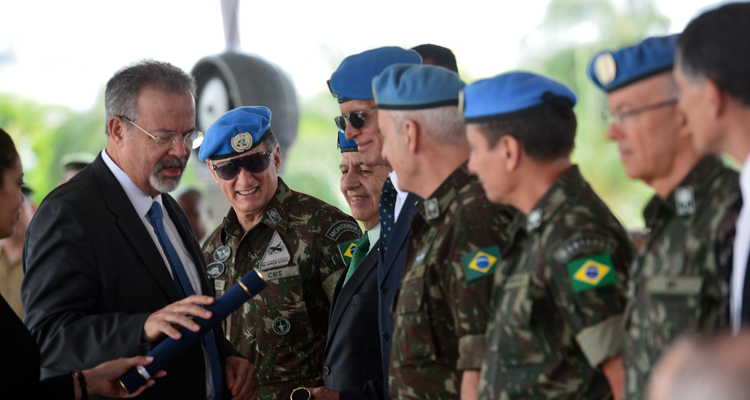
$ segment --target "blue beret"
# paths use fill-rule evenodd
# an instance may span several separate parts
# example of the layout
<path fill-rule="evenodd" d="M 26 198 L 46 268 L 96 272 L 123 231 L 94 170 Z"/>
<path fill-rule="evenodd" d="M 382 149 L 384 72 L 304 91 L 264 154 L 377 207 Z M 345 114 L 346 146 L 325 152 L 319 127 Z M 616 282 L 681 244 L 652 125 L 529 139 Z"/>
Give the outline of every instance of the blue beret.
<path fill-rule="evenodd" d="M 614 51 L 603 51 L 595 55 L 589 64 L 588 73 L 591 80 L 601 89 L 609 93 L 627 85 L 663 72 L 670 70 L 674 63 L 675 44 L 679 35 L 675 34 L 669 36 L 648 38 L 633 46 Z"/>
<path fill-rule="evenodd" d="M 422 60 L 420 54 L 413 50 L 408 50 L 398 47 L 381 47 L 350 56 L 344 59 L 328 81 L 328 85 L 332 95 L 338 99 L 339 103 L 354 99 L 361 100 L 373 100 L 372 83 L 373 78 L 378 75 L 387 67 L 395 63 L 421 64 Z"/>
<path fill-rule="evenodd" d="M 352 140 L 347 140 L 345 136 L 345 132 L 340 130 L 338 132 L 338 147 L 341 151 L 341 153 L 350 152 L 358 152 L 358 145 Z"/>
<path fill-rule="evenodd" d="M 491 78 L 478 81 L 469 85 L 463 90 L 460 107 L 467 123 L 481 122 L 512 117 L 525 112 L 548 106 L 571 108 L 576 104 L 577 98 L 574 92 L 567 86 L 561 83 L 537 74 L 526 72 L 510 72 Z"/>
<path fill-rule="evenodd" d="M 459 93 L 465 84 L 456 73 L 443 67 L 428 65 L 395 64 L 388 67 L 379 75 L 373 79 L 372 88 L 378 108 L 386 110 L 405 110 L 424 109 L 458 104 Z"/>
<path fill-rule="evenodd" d="M 199 151 L 199 159 L 204 160 L 208 158 L 215 159 L 223 159 L 244 153 L 258 146 L 270 131 L 271 112 L 268 108 L 261 106 L 246 106 L 234 109 L 224 114 L 215 121 L 204 134 L 204 138 Z"/>

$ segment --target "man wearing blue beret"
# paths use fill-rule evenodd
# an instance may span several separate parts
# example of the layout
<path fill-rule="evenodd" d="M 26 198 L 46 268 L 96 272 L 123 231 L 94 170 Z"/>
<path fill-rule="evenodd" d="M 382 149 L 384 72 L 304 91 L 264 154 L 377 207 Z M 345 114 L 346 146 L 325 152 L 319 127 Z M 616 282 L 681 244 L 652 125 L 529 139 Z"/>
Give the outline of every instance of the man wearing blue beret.
<path fill-rule="evenodd" d="M 382 47 L 349 56 L 343 60 L 328 82 L 329 88 L 333 96 L 337 98 L 342 115 L 335 118 L 337 127 L 345 132 L 346 139 L 356 143 L 366 165 L 388 165 L 381 155 L 382 147 L 382 138 L 378 129 L 378 111 L 373 95 L 372 80 L 388 66 L 398 63 L 418 65 L 422 62 L 420 55 L 414 50 L 406 50 L 399 47 Z M 385 381 L 383 387 L 387 387 L 388 367 L 391 350 L 393 327 L 393 316 L 390 311 L 392 299 L 400 284 L 406 252 L 405 244 L 409 233 L 409 221 L 421 200 L 417 195 L 399 190 L 398 177 L 391 167 L 391 172 L 382 189 L 379 210 L 381 217 L 381 239 L 378 268 L 379 306 L 379 323 L 383 374 Z M 388 391 L 384 390 L 384 399 L 389 399 Z"/>
<path fill-rule="evenodd" d="M 480 365 L 484 351 L 487 321 L 491 319 L 490 304 L 493 274 L 509 244 L 506 230 L 515 212 L 510 207 L 489 204 L 477 179 L 468 173 L 469 150 L 458 105 L 459 92 L 465 85 L 455 73 L 442 67 L 398 64 L 388 67 L 372 81 L 379 113 L 379 124 L 383 137 L 383 156 L 398 174 L 400 188 L 426 199 L 412 218 L 402 281 L 391 309 L 394 313 L 395 325 L 390 363 L 389 390 L 393 399 L 476 399 Z"/>
<path fill-rule="evenodd" d="M 736 239 L 734 243 L 730 294 L 731 326 L 735 334 L 750 324 L 750 272 L 748 268 L 750 244 L 750 208 L 747 203 L 750 198 L 750 80 L 750 58 L 750 37 L 746 34 L 750 21 L 750 2 L 728 4 L 705 13 L 695 19 L 685 28 L 676 45 L 675 77 L 681 92 L 679 107 L 689 116 L 688 121 L 693 132 L 693 141 L 699 152 L 716 154 L 725 153 L 743 164 L 740 180 L 740 185 L 745 202 L 742 206 L 736 225 Z"/>
<path fill-rule="evenodd" d="M 316 198 L 291 190 L 278 175 L 281 165 L 281 149 L 271 129 L 271 112 L 267 107 L 239 107 L 223 115 L 208 128 L 198 158 L 205 160 L 222 192 L 232 206 L 223 222 L 209 237 L 203 246 L 208 276 L 212 278 L 219 296 L 252 269 L 257 269 L 269 285 L 263 293 L 232 314 L 224 323 L 224 330 L 229 340 L 256 368 L 258 380 L 258 398 L 262 400 L 288 400 L 293 389 L 301 386 L 312 387 L 323 385 L 323 355 L 326 343 L 330 305 L 334 288 L 345 268 L 337 244 L 360 238 L 360 229 L 354 220 L 336 208 Z"/>
<path fill-rule="evenodd" d="M 584 179 L 569 157 L 573 149 L 577 123 L 573 108 L 577 97 L 567 86 L 542 76 L 525 72 L 513 72 L 473 83 L 464 90 L 462 107 L 471 151 L 470 170 L 477 174 L 491 202 L 511 205 L 520 211 L 509 230 L 512 247 L 501 254 L 503 260 L 496 273 L 493 295 L 494 319 L 487 331 L 487 349 L 482 365 L 480 399 L 528 399 L 532 398 L 609 399 L 612 391 L 607 380 L 620 367 L 623 335 L 621 327 L 628 267 L 635 252 L 623 227 Z"/>
<path fill-rule="evenodd" d="M 609 108 L 606 115 L 612 120 L 606 136 L 616 142 L 628 177 L 642 180 L 656 191 L 644 211 L 644 221 L 650 231 L 632 271 L 625 325 L 624 366 L 625 370 L 624 399 L 643 399 L 648 375 L 660 356 L 679 335 L 686 332 L 712 333 L 728 321 L 728 279 L 731 268 L 731 254 L 737 210 L 732 207 L 739 198 L 738 174 L 724 165 L 718 156 L 701 156 L 693 144 L 693 133 L 687 122 L 689 118 L 676 107 L 679 91 L 672 73 L 675 45 L 678 35 L 647 38 L 636 45 L 595 55 L 590 64 L 589 73 L 593 83 L 606 92 Z"/>

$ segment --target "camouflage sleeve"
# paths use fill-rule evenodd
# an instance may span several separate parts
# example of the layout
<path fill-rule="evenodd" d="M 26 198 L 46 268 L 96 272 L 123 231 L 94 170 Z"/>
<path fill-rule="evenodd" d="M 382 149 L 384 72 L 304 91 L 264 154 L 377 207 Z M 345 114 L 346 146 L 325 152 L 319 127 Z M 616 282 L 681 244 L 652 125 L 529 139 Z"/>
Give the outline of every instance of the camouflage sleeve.
<path fill-rule="evenodd" d="M 633 256 L 632 246 L 628 243 L 622 243 L 609 235 L 594 231 L 594 232 L 577 232 L 571 235 L 545 254 L 550 275 L 554 301 L 566 323 L 575 335 L 578 344 L 591 366 L 596 368 L 604 361 L 622 353 L 624 342 L 624 332 L 622 328 L 622 315 L 626 301 L 625 292 L 625 285 L 627 281 L 627 269 Z"/>
<path fill-rule="evenodd" d="M 459 344 L 457 366 L 457 370 L 480 370 L 485 350 L 485 335 L 487 324 L 491 317 L 490 303 L 495 270 L 502 257 L 499 249 L 505 241 L 498 232 L 500 228 L 487 224 L 474 224 L 460 226 L 454 237 L 446 271 L 450 273 L 448 280 L 449 302 L 455 323 L 455 333 Z"/>
<path fill-rule="evenodd" d="M 346 267 L 338 247 L 338 244 L 358 239 L 361 235 L 361 231 L 355 221 L 350 217 L 344 218 L 342 215 L 342 219 L 333 222 L 320 240 L 320 247 L 317 268 L 322 284 L 322 288 L 328 298 L 329 302 L 332 300 L 334 290 L 339 279 L 346 269 Z"/>
<path fill-rule="evenodd" d="M 720 327 L 727 327 L 730 323 L 730 302 L 729 291 L 733 266 L 733 249 L 736 231 L 735 227 L 743 202 L 739 189 L 732 192 L 726 202 L 727 206 L 723 217 L 721 220 L 717 229 L 714 253 L 717 259 L 716 263 L 718 270 L 718 283 L 720 291 L 719 318 L 719 323 Z"/>

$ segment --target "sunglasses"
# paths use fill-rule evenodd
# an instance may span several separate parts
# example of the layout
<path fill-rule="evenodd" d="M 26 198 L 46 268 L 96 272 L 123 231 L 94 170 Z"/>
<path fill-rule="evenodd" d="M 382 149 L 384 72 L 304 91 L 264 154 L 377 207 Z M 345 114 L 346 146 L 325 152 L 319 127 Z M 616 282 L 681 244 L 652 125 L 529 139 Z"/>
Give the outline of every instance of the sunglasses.
<path fill-rule="evenodd" d="M 378 108 L 375 106 L 366 110 L 352 112 L 348 114 L 335 117 L 334 120 L 337 126 L 340 130 L 344 131 L 346 130 L 347 122 L 355 129 L 361 129 L 364 125 L 366 121 L 364 114 L 369 111 Z"/>
<path fill-rule="evenodd" d="M 245 156 L 224 161 L 220 161 L 213 163 L 213 169 L 219 178 L 226 181 L 234 180 L 239 174 L 241 168 L 243 168 L 250 173 L 254 173 L 255 174 L 263 172 L 269 168 L 271 154 L 264 152 L 260 152 Z"/>

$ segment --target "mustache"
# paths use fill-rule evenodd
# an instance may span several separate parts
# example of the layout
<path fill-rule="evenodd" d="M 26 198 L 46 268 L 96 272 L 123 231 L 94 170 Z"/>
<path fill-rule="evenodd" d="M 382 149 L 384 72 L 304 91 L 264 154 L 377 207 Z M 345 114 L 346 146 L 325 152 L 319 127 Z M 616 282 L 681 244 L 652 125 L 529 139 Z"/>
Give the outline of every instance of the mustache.
<path fill-rule="evenodd" d="M 154 170 L 154 174 L 158 174 L 161 170 L 169 168 L 174 168 L 179 167 L 183 172 L 187 162 L 187 158 L 182 158 L 176 157 L 167 160 L 161 161 L 155 165 Z"/>

